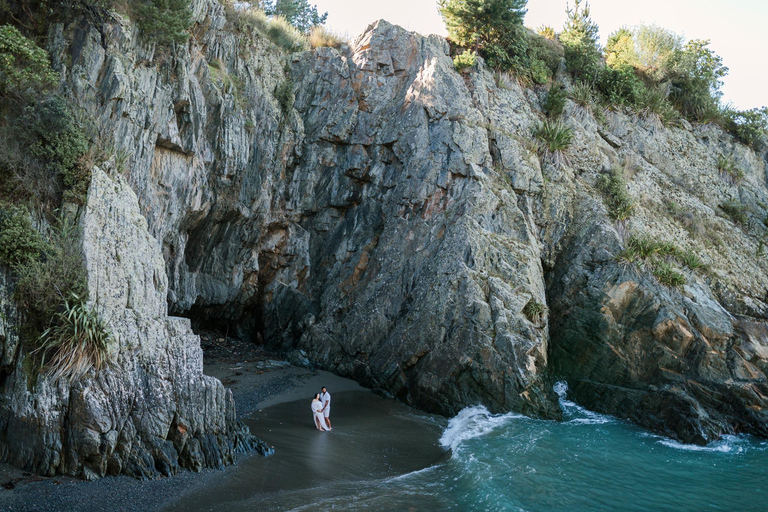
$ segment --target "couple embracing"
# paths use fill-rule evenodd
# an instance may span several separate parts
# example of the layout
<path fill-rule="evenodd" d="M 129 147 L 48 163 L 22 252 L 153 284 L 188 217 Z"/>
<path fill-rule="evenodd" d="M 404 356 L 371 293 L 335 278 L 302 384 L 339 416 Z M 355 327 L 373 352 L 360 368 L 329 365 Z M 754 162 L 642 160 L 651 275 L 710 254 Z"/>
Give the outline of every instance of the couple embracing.
<path fill-rule="evenodd" d="M 329 418 L 330 412 L 331 396 L 328 392 L 325 386 L 323 386 L 321 392 L 316 394 L 313 399 L 311 405 L 315 425 L 317 430 L 324 431 L 328 431 L 332 430 L 331 423 Z"/>

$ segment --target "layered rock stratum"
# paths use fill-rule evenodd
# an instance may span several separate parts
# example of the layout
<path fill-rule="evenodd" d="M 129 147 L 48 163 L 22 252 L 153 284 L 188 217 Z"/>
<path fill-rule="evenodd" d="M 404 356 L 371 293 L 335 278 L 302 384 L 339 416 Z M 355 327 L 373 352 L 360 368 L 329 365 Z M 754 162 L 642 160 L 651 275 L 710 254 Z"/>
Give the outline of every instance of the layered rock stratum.
<path fill-rule="evenodd" d="M 229 327 L 243 337 L 287 352 L 303 350 L 314 365 L 357 380 L 426 410 L 449 415 L 479 402 L 495 412 L 514 411 L 554 420 L 561 415 L 552 383 L 565 379 L 576 402 L 687 442 L 704 443 L 731 432 L 768 436 L 768 304 L 768 261 L 763 251 L 768 203 L 766 155 L 741 145 L 715 125 L 664 126 L 654 118 L 607 110 L 599 122 L 591 111 L 568 101 L 563 119 L 576 135 L 563 164 L 538 154 L 531 131 L 543 118 L 541 101 L 545 93 L 478 65 L 466 75 L 455 71 L 445 39 L 412 33 L 383 21 L 374 22 L 352 45 L 286 55 L 264 38 L 239 32 L 218 1 L 195 0 L 190 43 L 167 51 L 142 42 L 132 24 L 120 19 L 97 26 L 84 22 L 53 28 L 49 37 L 51 57 L 74 107 L 94 117 L 106 144 L 126 163 L 111 176 L 96 171 L 83 220 L 91 292 L 121 336 L 118 360 L 124 369 L 151 358 L 151 343 L 163 344 L 161 367 L 169 369 L 169 390 L 181 386 L 187 394 L 170 401 L 162 390 L 150 397 L 140 379 L 117 389 L 106 384 L 110 371 L 91 380 L 104 391 L 100 407 L 114 408 L 125 396 L 144 396 L 160 415 L 135 431 L 152 433 L 141 445 L 158 466 L 179 423 L 217 439 L 225 461 L 242 435 L 220 382 L 201 376 L 199 344 L 186 321 L 166 316 L 166 311 Z M 83 445 L 31 444 L 24 459 L 8 456 L 18 442 L 9 426 L 27 414 L 17 407 L 4 415 L 4 454 L 15 463 L 44 472 L 71 471 L 53 461 L 68 449 L 99 475 L 104 464 L 93 446 L 112 446 L 108 427 L 89 428 Z M 670 242 L 697 255 L 706 266 L 685 272 L 687 284 L 677 289 L 660 283 L 644 266 L 623 262 L 620 255 L 632 235 Z M 635 206 L 629 221 L 613 222 L 598 189 L 598 177 L 622 165 Z M 5 385 L 5 403 L 26 399 L 25 412 L 74 410 L 71 396 L 52 388 L 25 392 L 17 371 L 17 385 Z M 138 208 L 126 208 L 112 230 L 88 212 L 113 212 L 134 193 Z M 723 175 L 716 162 L 725 154 L 744 172 L 741 181 Z M 157 250 L 126 240 L 144 221 Z M 101 247 L 123 247 L 134 270 L 108 258 Z M 187 411 L 204 396 L 213 401 L 202 419 Z M 720 206 L 738 202 L 745 217 L 736 224 Z M 539 318 L 526 313 L 529 304 L 548 306 Z M 129 333 L 150 330 L 149 341 Z M 83 419 L 99 415 L 83 408 Z"/>

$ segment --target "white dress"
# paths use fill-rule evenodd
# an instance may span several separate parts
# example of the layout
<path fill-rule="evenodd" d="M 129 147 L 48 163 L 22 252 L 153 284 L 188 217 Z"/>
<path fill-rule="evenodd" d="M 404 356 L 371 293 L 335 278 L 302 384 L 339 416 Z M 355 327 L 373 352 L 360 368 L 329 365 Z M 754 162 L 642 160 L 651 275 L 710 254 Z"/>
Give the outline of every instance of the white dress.
<path fill-rule="evenodd" d="M 315 422 L 315 427 L 319 423 L 321 430 L 325 430 L 325 424 L 322 411 L 323 406 L 321 402 L 317 399 L 313 399 L 311 406 L 313 413 L 313 422 Z"/>

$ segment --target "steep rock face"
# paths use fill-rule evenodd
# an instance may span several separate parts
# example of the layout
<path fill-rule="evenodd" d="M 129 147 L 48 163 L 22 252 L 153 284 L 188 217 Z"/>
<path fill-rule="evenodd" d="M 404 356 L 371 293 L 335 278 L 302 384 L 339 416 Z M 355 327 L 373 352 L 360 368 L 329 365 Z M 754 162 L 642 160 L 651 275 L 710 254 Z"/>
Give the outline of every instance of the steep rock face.
<path fill-rule="evenodd" d="M 553 377 L 566 377 L 577 400 L 593 408 L 622 416 L 682 440 L 702 442 L 726 432 L 745 431 L 765 435 L 766 332 L 768 275 L 759 240 L 765 237 L 766 160 L 712 126 L 665 128 L 652 121 L 607 111 L 605 123 L 569 101 L 564 118 L 576 135 L 565 166 L 540 158 L 531 144 L 531 128 L 542 119 L 539 94 L 503 76 L 494 76 L 481 65 L 465 76 L 454 71 L 444 40 L 416 35 L 382 21 L 372 24 L 351 48 L 323 48 L 286 57 L 265 40 L 237 32 L 217 1 L 195 0 L 191 43 L 167 55 L 143 44 L 129 23 L 56 27 L 50 37 L 53 59 L 77 105 L 96 117 L 106 140 L 127 157 L 126 178 L 136 193 L 150 231 L 161 243 L 169 281 L 168 301 L 171 311 L 230 323 L 239 333 L 288 350 L 302 347 L 316 364 L 388 391 L 420 407 L 449 414 L 478 401 L 497 411 L 512 409 L 552 419 L 560 414 L 551 387 Z M 630 234 L 675 242 L 701 256 L 709 269 L 687 272 L 688 285 L 680 291 L 662 285 L 644 269 L 617 261 Z M 596 186 L 598 176 L 627 159 L 629 191 L 637 203 L 630 221 L 616 225 L 608 216 Z M 719 174 L 716 162 L 721 153 L 733 158 L 746 175 L 740 184 Z M 747 214 L 746 225 L 735 225 L 718 205 L 739 201 Z M 533 323 L 522 311 L 531 301 L 550 305 L 550 314 Z"/>
<path fill-rule="evenodd" d="M 89 478 L 121 474 L 142 477 L 173 474 L 181 467 L 194 470 L 232 463 L 236 452 L 258 447 L 263 454 L 271 450 L 250 436 L 246 427 L 237 421 L 231 393 L 216 379 L 203 375 L 200 339 L 192 332 L 188 319 L 167 316 L 167 279 L 159 245 L 147 232 L 146 220 L 140 214 L 136 196 L 122 178 L 111 179 L 96 167 L 81 222 L 91 304 L 107 322 L 114 338 L 110 347 L 112 362 L 108 368 L 70 384 L 64 379 L 54 382 L 41 374 L 33 385 L 24 368 L 26 354 L 16 341 L 15 367 L 4 377 L 0 437 L 4 461 L 47 475 L 62 473 Z M 6 331 L 5 350 L 14 350 Z"/>
<path fill-rule="evenodd" d="M 578 178 L 567 176 L 563 181 L 577 199 L 568 239 L 548 276 L 548 295 L 551 306 L 554 371 L 568 380 L 574 399 L 588 407 L 625 418 L 685 442 L 706 443 L 724 434 L 747 432 L 763 436 L 768 435 L 768 385 L 765 372 L 766 316 L 765 292 L 768 287 L 766 260 L 759 247 L 767 232 L 763 221 L 768 203 L 765 155 L 756 155 L 714 127 L 663 128 L 650 121 L 612 114 L 605 129 L 606 140 L 620 141 L 620 147 L 603 149 L 615 161 L 629 161 L 629 187 L 636 203 L 631 219 L 626 224 L 606 222 L 584 185 L 594 184 L 594 166 L 578 157 L 573 166 Z M 617 260 L 630 234 L 677 245 L 700 256 L 706 266 L 685 271 L 687 283 L 680 289 L 664 286 L 646 270 Z M 745 175 L 739 183 L 718 170 L 716 162 L 720 154 L 731 158 Z M 582 140 L 597 139 L 594 128 L 575 107 L 571 112 Z M 732 221 L 719 207 L 729 201 L 743 208 L 746 221 Z M 582 145 L 573 154 L 588 155 L 590 150 Z"/>

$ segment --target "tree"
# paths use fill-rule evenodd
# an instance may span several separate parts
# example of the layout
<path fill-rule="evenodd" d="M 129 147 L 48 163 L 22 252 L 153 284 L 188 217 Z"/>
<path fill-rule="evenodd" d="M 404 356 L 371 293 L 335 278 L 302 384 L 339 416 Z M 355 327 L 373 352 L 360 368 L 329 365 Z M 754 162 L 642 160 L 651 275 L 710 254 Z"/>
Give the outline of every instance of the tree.
<path fill-rule="evenodd" d="M 12 96 L 18 99 L 27 97 L 32 98 L 52 89 L 58 81 L 58 74 L 51 69 L 49 56 L 46 51 L 24 36 L 14 27 L 10 25 L 1 25 L 0 30 L 0 97 L 6 96 Z"/>
<path fill-rule="evenodd" d="M 689 40 L 683 49 L 675 52 L 670 58 L 672 92 L 671 97 L 675 103 L 686 116 L 698 120 L 708 120 L 717 109 L 722 93 L 719 89 L 723 86 L 722 78 L 728 74 L 728 68 L 723 65 L 722 58 L 709 48 L 710 40 Z"/>
<path fill-rule="evenodd" d="M 566 66 L 576 77 L 596 75 L 601 67 L 601 54 L 598 42 L 598 36 L 599 26 L 590 18 L 590 9 L 587 1 L 582 7 L 582 0 L 574 0 L 574 7 L 566 6 L 567 20 L 559 38 L 565 49 Z"/>
<path fill-rule="evenodd" d="M 637 66 L 638 62 L 638 56 L 635 47 L 635 39 L 632 30 L 623 27 L 610 35 L 607 41 L 605 50 L 606 64 L 615 69 L 626 65 L 633 66 Z"/>
<path fill-rule="evenodd" d="M 177 43 L 185 43 L 189 37 L 188 30 L 192 23 L 190 8 L 190 0 L 143 0 L 134 4 L 133 14 L 142 34 L 149 38 L 157 41 L 162 44 Z"/>
<path fill-rule="evenodd" d="M 456 45 L 476 51 L 486 51 L 493 45 L 504 48 L 508 33 L 518 33 L 523 21 L 527 0 L 438 0 L 438 9 L 445 22 L 449 37 Z"/>
<path fill-rule="evenodd" d="M 273 16 L 283 16 L 292 25 L 305 34 L 310 32 L 313 27 L 323 25 L 327 19 L 328 13 L 319 14 L 316 5 L 310 5 L 308 0 L 267 0 L 262 3 L 262 7 L 266 14 Z"/>

